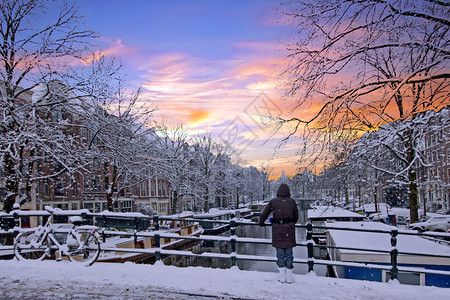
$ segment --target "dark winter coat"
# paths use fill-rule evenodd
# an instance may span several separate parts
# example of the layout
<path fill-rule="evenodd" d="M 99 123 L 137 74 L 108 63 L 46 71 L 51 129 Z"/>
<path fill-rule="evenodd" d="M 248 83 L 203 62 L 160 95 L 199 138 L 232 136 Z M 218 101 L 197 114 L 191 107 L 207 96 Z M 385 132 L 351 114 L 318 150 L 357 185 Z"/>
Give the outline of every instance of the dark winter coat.
<path fill-rule="evenodd" d="M 268 204 L 263 211 L 260 217 L 259 222 L 260 226 L 264 226 L 264 222 L 271 213 L 273 214 L 272 219 L 272 244 L 274 247 L 285 248 L 290 248 L 295 247 L 296 243 L 295 232 L 295 224 L 298 219 L 298 210 L 297 205 L 294 199 L 290 198 L 290 192 L 289 187 L 285 184 L 281 184 L 277 192 L 277 197 L 270 200 Z"/>

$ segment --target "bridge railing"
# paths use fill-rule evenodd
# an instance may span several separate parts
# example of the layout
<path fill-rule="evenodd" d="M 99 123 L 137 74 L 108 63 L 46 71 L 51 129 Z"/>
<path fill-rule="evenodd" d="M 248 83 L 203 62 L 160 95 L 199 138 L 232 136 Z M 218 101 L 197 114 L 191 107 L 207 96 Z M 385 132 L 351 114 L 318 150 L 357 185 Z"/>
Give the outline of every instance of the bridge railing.
<path fill-rule="evenodd" d="M 168 216 L 151 216 L 118 214 L 115 220 L 114 213 L 91 213 L 85 209 L 78 211 L 57 211 L 59 217 L 78 215 L 82 217 L 85 224 L 101 225 L 99 232 L 105 240 L 107 236 L 126 236 L 133 237 L 135 242 L 140 238 L 148 237 L 154 239 L 154 245 L 150 248 L 128 248 L 102 247 L 102 251 L 115 251 L 142 254 L 153 254 L 157 262 L 161 260 L 162 255 L 170 255 L 190 257 L 229 259 L 231 263 L 231 267 L 235 267 L 238 260 L 264 261 L 277 262 L 276 257 L 241 254 L 237 253 L 236 243 L 271 244 L 271 239 L 240 237 L 236 236 L 236 226 L 260 226 L 253 222 L 241 222 L 234 218 L 230 220 L 210 220 Z M 376 269 L 389 273 L 391 280 L 397 279 L 399 272 L 406 272 L 420 274 L 422 283 L 424 274 L 450 276 L 450 271 L 403 266 L 399 266 L 398 261 L 399 255 L 408 255 L 423 256 L 450 259 L 450 255 L 444 254 L 401 252 L 397 249 L 398 235 L 410 235 L 450 239 L 450 233 L 416 233 L 400 231 L 396 229 L 384 230 L 318 226 L 308 223 L 304 225 L 296 224 L 295 227 L 306 229 L 306 241 L 296 242 L 297 246 L 306 247 L 307 253 L 307 258 L 294 258 L 294 263 L 307 265 L 309 272 L 313 272 L 315 265 L 320 265 L 336 267 L 353 267 L 369 269 Z M 391 250 L 384 250 L 328 245 L 317 245 L 313 239 L 313 231 L 316 229 L 365 232 L 386 234 L 390 236 Z M 173 221 L 189 223 L 209 222 L 216 224 L 230 224 L 230 236 L 218 236 L 206 235 L 194 236 L 190 235 L 184 236 L 161 229 L 161 224 L 165 221 Z M 334 249 L 347 250 L 385 254 L 390 254 L 390 264 L 374 263 L 349 262 L 318 259 L 314 257 L 314 248 L 330 250 Z M 213 241 L 230 243 L 230 253 L 213 253 L 209 252 L 195 253 L 189 251 L 164 249 L 161 243 L 163 238 L 170 239 L 178 239 L 196 241 Z M 0 235 L 8 236 L 15 236 L 20 230 L 20 218 L 32 216 L 42 218 L 49 217 L 49 213 L 45 211 L 16 211 L 8 215 L 1 215 L 1 225 L 6 224 L 10 226 L 14 223 L 14 227 L 0 230 Z M 108 227 L 125 228 L 129 231 L 118 231 L 108 230 Z M 2 249 L 12 249 L 12 246 L 3 246 Z"/>

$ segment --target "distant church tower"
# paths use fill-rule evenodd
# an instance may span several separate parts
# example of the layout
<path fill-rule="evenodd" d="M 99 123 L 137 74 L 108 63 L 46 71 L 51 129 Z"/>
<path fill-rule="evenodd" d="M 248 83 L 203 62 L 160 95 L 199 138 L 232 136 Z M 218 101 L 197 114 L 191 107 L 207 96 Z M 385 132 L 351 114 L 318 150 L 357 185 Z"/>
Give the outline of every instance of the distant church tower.
<path fill-rule="evenodd" d="M 282 170 L 281 183 L 286 183 L 286 179 L 285 172 L 286 171 Z"/>

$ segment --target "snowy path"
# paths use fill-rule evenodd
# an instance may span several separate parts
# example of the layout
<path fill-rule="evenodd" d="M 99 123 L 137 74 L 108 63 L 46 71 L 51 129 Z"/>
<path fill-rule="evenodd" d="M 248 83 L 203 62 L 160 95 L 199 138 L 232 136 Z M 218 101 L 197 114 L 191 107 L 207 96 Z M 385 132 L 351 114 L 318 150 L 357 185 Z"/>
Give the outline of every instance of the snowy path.
<path fill-rule="evenodd" d="M 304 275 L 295 275 L 296 282 L 292 284 L 285 284 L 275 281 L 275 273 L 232 270 L 210 269 L 197 267 L 179 268 L 168 266 L 141 265 L 129 263 L 121 264 L 96 263 L 90 267 L 86 267 L 72 263 L 51 261 L 37 262 L 19 262 L 15 260 L 4 261 L 0 262 L 0 299 L 7 299 L 281 299 L 285 300 L 292 299 L 404 299 L 412 300 L 417 299 L 450 299 L 450 289 L 350 280 L 336 279 Z"/>

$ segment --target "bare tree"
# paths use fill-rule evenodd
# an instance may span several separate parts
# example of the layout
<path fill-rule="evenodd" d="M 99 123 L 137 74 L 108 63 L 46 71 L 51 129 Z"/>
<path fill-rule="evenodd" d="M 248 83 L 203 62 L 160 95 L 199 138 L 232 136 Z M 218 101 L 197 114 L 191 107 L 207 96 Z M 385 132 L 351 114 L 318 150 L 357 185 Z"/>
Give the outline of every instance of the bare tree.
<path fill-rule="evenodd" d="M 107 200 L 107 207 L 109 211 L 113 211 L 113 196 L 115 189 L 118 193 L 123 189 L 147 184 L 153 164 L 152 158 L 157 152 L 154 142 L 157 139 L 153 129 L 151 128 L 153 108 L 148 104 L 147 99 L 142 99 L 140 90 L 132 94 L 128 94 L 120 90 L 115 96 L 110 98 L 108 103 L 100 105 L 96 102 L 91 103 L 91 109 L 98 113 L 88 114 L 91 118 L 87 119 L 87 126 L 93 133 L 88 143 L 90 147 L 97 138 L 97 145 L 91 148 L 94 157 L 98 157 L 102 160 L 104 167 L 104 176 Z"/>
<path fill-rule="evenodd" d="M 0 3 L 0 29 L 1 41 L 0 58 L 1 62 L 0 75 L 2 81 L 0 85 L 0 131 L 2 135 L 1 146 L 1 165 L 4 175 L 6 195 L 4 202 L 4 210 L 10 211 L 15 200 L 19 193 L 20 186 L 28 184 L 33 155 L 37 155 L 38 144 L 40 153 L 55 149 L 72 149 L 72 146 L 66 147 L 70 142 L 64 141 L 59 136 L 60 142 L 53 138 L 52 145 L 44 146 L 44 141 L 51 136 L 56 137 L 64 131 L 60 126 L 53 126 L 50 132 L 38 126 L 50 115 L 36 113 L 38 108 L 53 109 L 66 103 L 59 93 L 68 94 L 62 89 L 58 88 L 46 91 L 43 98 L 47 101 L 33 101 L 32 96 L 33 89 L 44 86 L 50 86 L 55 79 L 55 74 L 62 72 L 62 66 L 66 65 L 69 60 L 81 58 L 89 46 L 89 41 L 94 37 L 94 33 L 82 27 L 82 19 L 75 4 L 69 1 L 21 0 L 5 0 Z M 70 164 L 70 159 L 64 163 Z M 58 169 L 56 173 L 62 172 Z"/>
<path fill-rule="evenodd" d="M 174 193 L 173 198 L 172 213 L 176 213 L 179 205 L 178 201 L 183 197 L 193 195 L 195 194 L 194 190 L 195 190 L 191 174 L 191 157 L 191 148 L 189 143 L 191 139 L 184 127 L 183 124 L 179 123 L 173 127 L 170 127 L 164 120 L 155 128 L 159 138 L 155 141 L 158 148 L 158 154 L 155 160 L 155 165 L 154 170 L 157 175 L 168 180 L 171 188 Z"/>
<path fill-rule="evenodd" d="M 196 185 L 199 189 L 199 193 L 203 200 L 203 209 L 208 212 L 209 204 L 212 201 L 211 197 L 217 186 L 216 178 L 221 166 L 221 162 L 225 159 L 229 158 L 232 154 L 234 150 L 230 145 L 221 143 L 215 140 L 213 136 L 209 133 L 194 137 L 192 147 L 195 149 L 193 158 L 193 162 L 195 175 L 198 181 Z"/>
<path fill-rule="evenodd" d="M 262 182 L 262 195 L 261 200 L 264 201 L 270 197 L 270 178 L 274 170 L 270 163 L 266 164 L 262 163 L 259 167 L 259 172 L 260 178 Z"/>
<path fill-rule="evenodd" d="M 329 155 L 331 151 L 339 151 L 341 147 L 336 147 L 336 141 L 343 140 L 352 145 L 362 133 L 377 130 L 381 125 L 400 119 L 410 118 L 419 111 L 431 109 L 435 110 L 447 104 L 450 90 L 449 85 L 449 65 L 450 53 L 448 16 L 450 12 L 450 7 L 446 2 L 425 0 L 419 1 L 404 0 L 390 1 L 369 0 L 327 1 L 291 1 L 286 6 L 285 15 L 289 17 L 298 33 L 288 46 L 289 56 L 289 66 L 283 75 L 286 81 L 286 99 L 294 99 L 295 105 L 292 118 L 279 120 L 279 127 L 289 123 L 293 128 L 287 138 L 303 130 L 305 144 L 302 148 L 304 154 L 314 153 L 316 159 Z M 417 220 L 416 204 L 411 196 L 411 221 Z M 410 195 L 417 193 L 417 188 L 411 185 Z M 417 153 L 410 153 L 410 165 Z M 410 178 L 414 178 L 414 170 L 409 168 Z"/>

